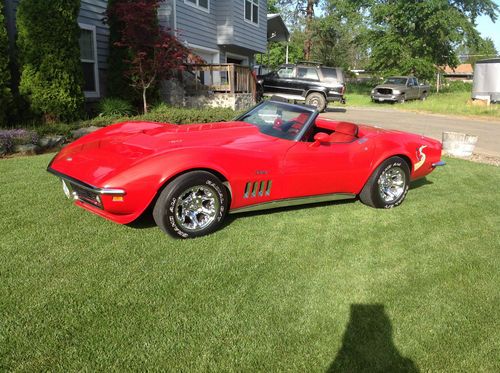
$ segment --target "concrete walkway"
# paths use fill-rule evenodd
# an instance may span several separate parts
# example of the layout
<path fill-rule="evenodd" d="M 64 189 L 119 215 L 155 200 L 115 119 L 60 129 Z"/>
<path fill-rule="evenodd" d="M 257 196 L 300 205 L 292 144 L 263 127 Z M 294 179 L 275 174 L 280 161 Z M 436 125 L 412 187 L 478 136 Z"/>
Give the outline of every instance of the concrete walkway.
<path fill-rule="evenodd" d="M 323 113 L 322 116 L 332 119 L 345 121 L 349 121 L 360 124 L 376 125 L 383 128 L 400 130 L 420 134 L 437 139 L 442 141 L 442 131 L 450 131 L 466 133 L 478 136 L 478 142 L 475 149 L 475 153 L 495 157 L 500 157 L 500 121 L 473 119 L 461 117 L 452 117 L 434 114 L 424 114 L 388 109 L 354 108 L 353 107 L 329 109 L 328 113 Z"/>

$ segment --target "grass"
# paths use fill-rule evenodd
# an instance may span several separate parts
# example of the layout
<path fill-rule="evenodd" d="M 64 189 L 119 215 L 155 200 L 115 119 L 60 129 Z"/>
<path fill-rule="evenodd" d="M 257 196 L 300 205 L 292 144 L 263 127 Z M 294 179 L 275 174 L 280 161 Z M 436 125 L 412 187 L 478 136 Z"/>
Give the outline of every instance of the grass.
<path fill-rule="evenodd" d="M 371 102 L 370 91 L 365 92 L 365 90 L 355 89 L 350 91 L 349 86 L 346 94 L 347 106 L 352 106 L 403 110 L 451 115 L 466 116 L 475 116 L 496 119 L 500 119 L 500 105 L 494 104 L 488 106 L 472 106 L 470 103 L 470 92 L 449 92 L 429 95 L 425 101 L 415 100 L 408 101 L 403 104 L 381 103 L 377 103 Z M 341 105 L 335 103 L 335 107 Z"/>
<path fill-rule="evenodd" d="M 402 207 L 386 211 L 369 208 L 356 201 L 246 215 L 231 219 L 225 228 L 208 237 L 184 241 L 170 239 L 146 220 L 134 227 L 116 225 L 72 205 L 64 198 L 59 181 L 44 171 L 51 155 L 0 160 L 0 371 L 116 371 L 131 370 L 210 371 L 291 371 L 314 372 L 371 371 L 453 371 L 498 372 L 500 346 L 499 309 L 500 203 L 497 187 L 500 183 L 500 168 L 453 159 L 425 180 L 415 183 Z"/>

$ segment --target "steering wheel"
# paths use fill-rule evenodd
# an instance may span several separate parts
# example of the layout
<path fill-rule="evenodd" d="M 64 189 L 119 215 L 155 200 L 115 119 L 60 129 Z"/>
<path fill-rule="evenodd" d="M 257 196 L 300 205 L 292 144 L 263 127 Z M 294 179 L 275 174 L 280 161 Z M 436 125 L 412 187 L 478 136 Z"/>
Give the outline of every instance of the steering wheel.
<path fill-rule="evenodd" d="M 281 128 L 284 122 L 283 122 L 282 118 L 278 117 L 274 119 L 273 128 L 276 129 L 283 129 Z"/>

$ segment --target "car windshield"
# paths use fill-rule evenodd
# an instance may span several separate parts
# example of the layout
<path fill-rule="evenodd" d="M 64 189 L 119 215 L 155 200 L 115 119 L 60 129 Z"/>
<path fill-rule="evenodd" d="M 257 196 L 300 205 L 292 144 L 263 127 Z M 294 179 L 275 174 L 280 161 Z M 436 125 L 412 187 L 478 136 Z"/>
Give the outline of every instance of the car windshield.
<path fill-rule="evenodd" d="M 296 140 L 304 127 L 309 123 L 315 112 L 313 110 L 295 105 L 271 101 L 267 101 L 252 109 L 238 118 L 237 120 L 252 124 L 258 127 L 261 133 L 287 140 Z"/>
<path fill-rule="evenodd" d="M 405 85 L 406 85 L 407 79 L 407 78 L 390 77 L 385 80 L 384 84 Z"/>

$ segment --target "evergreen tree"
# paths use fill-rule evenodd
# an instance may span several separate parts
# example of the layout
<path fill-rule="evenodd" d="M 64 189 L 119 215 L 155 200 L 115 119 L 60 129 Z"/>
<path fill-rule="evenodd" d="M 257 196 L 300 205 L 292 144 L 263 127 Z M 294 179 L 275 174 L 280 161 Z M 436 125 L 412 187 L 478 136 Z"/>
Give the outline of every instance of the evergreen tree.
<path fill-rule="evenodd" d="M 114 8 L 120 3 L 126 2 L 128 0 L 109 0 L 108 4 L 106 22 L 108 24 L 110 33 L 107 78 L 107 94 L 109 97 L 113 97 L 131 100 L 133 96 L 133 93 L 130 88 L 131 81 L 126 76 L 126 72 L 128 68 L 126 61 L 128 61 L 130 58 L 125 47 L 117 45 L 121 38 L 121 34 L 123 30 L 123 24 L 114 12 Z"/>
<path fill-rule="evenodd" d="M 12 104 L 12 94 L 10 88 L 11 80 L 11 76 L 9 68 L 9 44 L 4 15 L 3 14 L 3 3 L 0 1 L 0 125 L 4 125 L 9 110 Z"/>
<path fill-rule="evenodd" d="M 79 38 L 80 32 L 77 21 L 80 5 L 80 0 L 21 0 L 17 12 L 18 45 L 20 60 L 21 79 L 20 84 L 20 93 L 26 97 L 33 111 L 43 114 L 46 121 L 64 120 L 68 121 L 76 119 L 81 115 L 84 102 L 83 87 L 83 76 L 80 58 Z"/>

